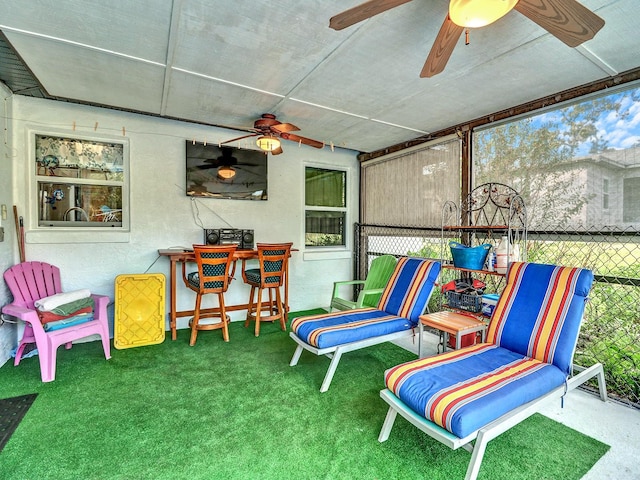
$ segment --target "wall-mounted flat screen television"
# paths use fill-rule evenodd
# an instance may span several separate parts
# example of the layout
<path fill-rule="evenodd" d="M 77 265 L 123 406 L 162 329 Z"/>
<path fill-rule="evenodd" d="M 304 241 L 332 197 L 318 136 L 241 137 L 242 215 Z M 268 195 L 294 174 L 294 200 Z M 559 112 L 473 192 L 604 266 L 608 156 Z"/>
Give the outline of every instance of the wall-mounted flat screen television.
<path fill-rule="evenodd" d="M 200 143 L 186 140 L 186 192 L 187 196 L 214 198 L 250 200 L 267 200 L 267 153 L 259 150 L 243 149 L 230 146 Z"/>

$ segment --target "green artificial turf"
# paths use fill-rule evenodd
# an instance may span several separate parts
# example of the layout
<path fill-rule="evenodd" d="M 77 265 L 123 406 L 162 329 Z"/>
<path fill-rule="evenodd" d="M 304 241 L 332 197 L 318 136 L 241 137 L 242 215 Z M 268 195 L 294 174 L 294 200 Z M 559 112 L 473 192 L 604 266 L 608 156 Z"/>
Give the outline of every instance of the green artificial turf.
<path fill-rule="evenodd" d="M 304 352 L 297 367 L 288 366 L 296 344 L 276 325 L 265 324 L 258 338 L 239 321 L 230 325 L 230 343 L 223 342 L 220 331 L 200 332 L 195 347 L 188 346 L 188 331 L 178 331 L 178 340 L 151 346 L 112 351 L 112 359 L 105 362 L 99 342 L 77 344 L 69 351 L 59 348 L 56 381 L 41 384 L 37 357 L 26 359 L 16 368 L 9 361 L 0 370 L 0 399 L 37 392 L 37 398 L 0 454 L 1 479 L 128 479 L 395 479 L 462 480 L 471 454 L 461 449 L 453 451 L 433 440 L 399 417 L 388 441 L 381 444 L 377 439 L 387 408 L 379 396 L 385 369 L 415 357 L 396 345 L 386 344 L 344 354 L 328 393 L 318 392 L 330 360 Z M 579 479 L 610 447 L 537 414 L 490 443 L 480 471 L 480 479 Z"/>

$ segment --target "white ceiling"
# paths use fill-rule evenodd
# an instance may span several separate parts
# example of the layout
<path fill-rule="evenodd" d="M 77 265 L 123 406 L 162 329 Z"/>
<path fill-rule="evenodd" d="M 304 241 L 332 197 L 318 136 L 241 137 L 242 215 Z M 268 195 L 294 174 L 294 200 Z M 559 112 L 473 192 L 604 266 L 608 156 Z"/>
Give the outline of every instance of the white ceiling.
<path fill-rule="evenodd" d="M 607 22 L 595 38 L 573 50 L 514 10 L 493 25 L 471 32 L 470 46 L 461 38 L 444 72 L 429 79 L 418 76 L 448 9 L 448 0 L 415 0 L 339 32 L 328 27 L 330 17 L 356 5 L 364 0 L 133 0 L 1 0 L 0 5 L 0 29 L 50 95 L 75 100 L 238 129 L 249 128 L 262 113 L 275 113 L 280 121 L 296 124 L 300 135 L 340 147 L 369 152 L 580 85 L 611 76 L 640 66 L 640 45 L 637 29 L 640 19 L 639 0 L 581 0 L 582 4 L 595 12 Z M 229 139 L 242 134 L 230 130 Z"/>

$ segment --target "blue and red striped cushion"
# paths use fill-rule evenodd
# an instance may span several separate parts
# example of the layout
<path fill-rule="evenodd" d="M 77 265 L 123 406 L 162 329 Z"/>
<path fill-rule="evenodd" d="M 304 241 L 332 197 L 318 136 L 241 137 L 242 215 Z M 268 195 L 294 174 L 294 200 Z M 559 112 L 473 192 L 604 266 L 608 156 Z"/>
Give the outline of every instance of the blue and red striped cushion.
<path fill-rule="evenodd" d="M 411 329 L 413 326 L 408 319 L 394 315 L 372 308 L 365 308 L 319 315 L 294 319 L 292 323 L 292 331 L 307 343 L 318 348 L 326 348 L 358 341 L 369 338 Z"/>
<path fill-rule="evenodd" d="M 494 312 L 485 343 L 400 365 L 385 372 L 386 387 L 418 414 L 460 437 L 464 437 L 515 408 L 539 397 L 563 384 L 571 370 L 573 356 L 587 296 L 593 281 L 593 272 L 583 269 L 517 262 L 511 265 L 507 277 L 507 283 Z"/>
<path fill-rule="evenodd" d="M 308 344 L 318 348 L 326 348 L 410 329 L 417 325 L 418 319 L 425 309 L 440 270 L 440 263 L 430 260 L 414 258 L 401 258 L 398 262 L 391 278 L 381 297 L 377 308 L 369 308 L 330 313 L 294 319 L 291 326 L 293 332 Z"/>
<path fill-rule="evenodd" d="M 487 334 L 487 342 L 493 343 L 518 353 L 555 365 L 568 375 L 571 371 L 572 359 L 584 311 L 587 296 L 593 283 L 593 272 L 585 269 L 519 262 L 511 264 L 508 273 L 507 284 L 496 305 Z"/>
<path fill-rule="evenodd" d="M 420 315 L 424 313 L 429 298 L 440 271 L 440 263 L 435 261 L 409 257 L 402 257 L 398 261 L 391 277 L 378 303 L 377 309 L 395 315 L 409 319 L 413 325 L 417 325 Z"/>
<path fill-rule="evenodd" d="M 394 367 L 386 372 L 385 383 L 391 391 L 416 413 L 462 438 L 517 407 L 537 398 L 564 383 L 566 376 L 556 367 L 491 344 L 483 343 L 463 349 L 417 360 Z"/>

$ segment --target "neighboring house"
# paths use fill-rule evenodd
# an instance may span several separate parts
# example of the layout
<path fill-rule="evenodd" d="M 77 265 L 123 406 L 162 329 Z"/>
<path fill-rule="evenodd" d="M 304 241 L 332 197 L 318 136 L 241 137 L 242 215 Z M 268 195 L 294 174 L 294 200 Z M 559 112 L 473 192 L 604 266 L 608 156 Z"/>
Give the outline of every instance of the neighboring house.
<path fill-rule="evenodd" d="M 626 227 L 640 222 L 640 145 L 629 149 L 619 150 L 611 150 L 575 159 L 583 164 L 586 175 L 587 191 L 589 198 L 586 206 L 583 210 L 581 221 L 586 225 Z"/>
<path fill-rule="evenodd" d="M 554 182 L 548 182 L 549 171 L 545 170 L 541 185 L 525 199 L 530 215 L 530 228 L 535 229 L 560 223 L 570 229 L 574 226 L 588 228 L 589 230 L 614 227 L 618 230 L 640 223 L 640 145 L 629 149 L 619 150 L 611 150 L 574 158 L 557 166 L 553 170 L 557 176 Z M 570 211 L 575 208 L 575 212 Z"/>

